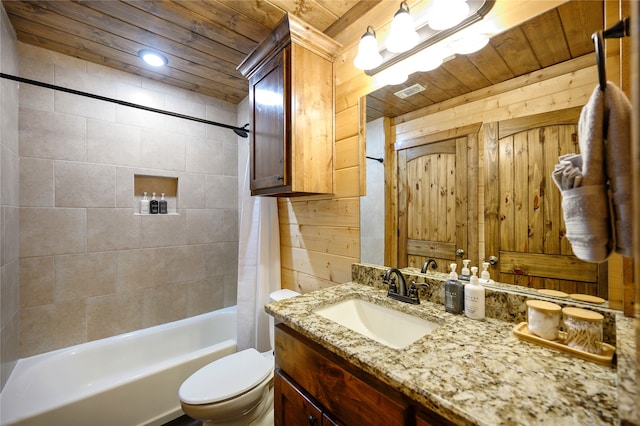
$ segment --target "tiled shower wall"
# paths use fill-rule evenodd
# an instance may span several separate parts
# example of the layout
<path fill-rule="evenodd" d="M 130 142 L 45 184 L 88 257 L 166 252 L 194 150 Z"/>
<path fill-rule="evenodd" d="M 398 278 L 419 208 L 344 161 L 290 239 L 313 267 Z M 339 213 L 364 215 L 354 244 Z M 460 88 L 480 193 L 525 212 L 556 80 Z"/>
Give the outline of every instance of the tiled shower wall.
<path fill-rule="evenodd" d="M 20 144 L 20 357 L 31 355 L 179 319 L 235 304 L 236 297 L 238 242 L 238 137 L 230 130 L 21 83 L 19 128 Z M 19 43 L 20 73 L 22 77 L 218 122 L 236 124 L 238 111 L 235 105 L 35 47 Z M 178 178 L 178 215 L 136 215 L 133 187 L 135 174 Z"/>
<path fill-rule="evenodd" d="M 3 387 L 19 356 L 19 261 L 18 257 L 19 183 L 18 130 L 18 84 L 9 80 L 1 79 L 0 84 L 0 389 Z M 7 74 L 16 74 L 18 69 L 18 55 L 16 37 L 3 8 L 0 5 L 0 72 Z"/>

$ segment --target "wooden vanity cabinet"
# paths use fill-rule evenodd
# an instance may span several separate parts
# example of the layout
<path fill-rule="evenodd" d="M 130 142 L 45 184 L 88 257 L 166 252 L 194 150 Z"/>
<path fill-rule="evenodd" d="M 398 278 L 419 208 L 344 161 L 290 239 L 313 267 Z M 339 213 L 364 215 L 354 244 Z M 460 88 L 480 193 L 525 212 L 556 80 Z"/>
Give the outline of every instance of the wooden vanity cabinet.
<path fill-rule="evenodd" d="M 286 196 L 333 193 L 334 109 L 334 61 L 341 45 L 293 15 L 287 14 L 264 41 L 238 66 L 238 70 L 249 80 L 250 132 L 250 187 L 252 195 Z"/>
<path fill-rule="evenodd" d="M 274 389 L 275 426 L 293 426 L 310 424 L 321 425 L 355 425 L 372 424 L 389 426 L 396 425 L 410 426 L 417 425 L 446 425 L 450 423 L 436 414 L 429 412 L 379 380 L 285 325 L 279 323 L 275 332 L 275 348 L 276 370 Z"/>

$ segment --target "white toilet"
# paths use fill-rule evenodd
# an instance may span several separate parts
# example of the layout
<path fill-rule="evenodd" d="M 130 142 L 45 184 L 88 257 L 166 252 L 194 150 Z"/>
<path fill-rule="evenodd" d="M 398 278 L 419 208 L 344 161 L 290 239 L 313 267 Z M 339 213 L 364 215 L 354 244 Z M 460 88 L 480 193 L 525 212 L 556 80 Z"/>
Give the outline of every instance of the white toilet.
<path fill-rule="evenodd" d="M 273 425 L 273 385 L 274 363 L 272 351 L 261 353 L 251 348 L 224 357 L 209 364 L 197 371 L 184 381 L 179 390 L 179 396 L 183 410 L 188 416 L 202 421 L 204 425 L 246 426 L 251 425 Z M 270 302 L 298 296 L 297 292 L 285 289 L 270 293 Z M 270 328 L 271 348 L 273 349 L 274 320 L 270 317 Z"/>

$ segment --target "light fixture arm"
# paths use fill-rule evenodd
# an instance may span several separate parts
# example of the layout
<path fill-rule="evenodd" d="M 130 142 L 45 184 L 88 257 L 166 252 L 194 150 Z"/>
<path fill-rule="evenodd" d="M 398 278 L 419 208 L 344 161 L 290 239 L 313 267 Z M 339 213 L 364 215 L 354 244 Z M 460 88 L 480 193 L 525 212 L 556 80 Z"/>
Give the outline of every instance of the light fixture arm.
<path fill-rule="evenodd" d="M 363 38 L 369 35 L 372 35 L 375 39 L 377 36 L 375 29 L 370 25 L 368 25 L 365 32 L 362 36 L 361 38 Z"/>
<path fill-rule="evenodd" d="M 394 17 L 400 13 L 407 12 L 405 13 L 410 13 L 410 9 L 406 1 L 402 1 L 400 4 L 400 6 L 399 10 L 395 13 Z"/>

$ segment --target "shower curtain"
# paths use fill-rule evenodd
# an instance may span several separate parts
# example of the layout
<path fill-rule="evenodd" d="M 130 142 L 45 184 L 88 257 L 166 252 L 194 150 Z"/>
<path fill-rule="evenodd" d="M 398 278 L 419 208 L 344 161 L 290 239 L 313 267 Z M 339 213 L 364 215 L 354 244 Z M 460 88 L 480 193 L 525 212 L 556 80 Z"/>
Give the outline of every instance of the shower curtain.
<path fill-rule="evenodd" d="M 270 293 L 281 288 L 280 275 L 280 248 L 278 215 L 276 198 L 266 197 L 251 197 L 249 187 L 249 161 L 248 156 L 244 175 L 244 180 L 241 184 L 240 209 L 239 242 L 237 309 L 237 347 L 238 351 L 249 348 L 255 348 L 262 353 L 270 349 L 269 328 L 269 316 L 263 311 Z"/>

